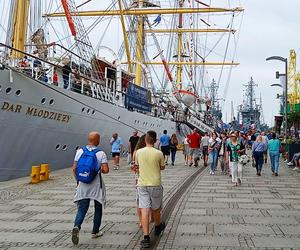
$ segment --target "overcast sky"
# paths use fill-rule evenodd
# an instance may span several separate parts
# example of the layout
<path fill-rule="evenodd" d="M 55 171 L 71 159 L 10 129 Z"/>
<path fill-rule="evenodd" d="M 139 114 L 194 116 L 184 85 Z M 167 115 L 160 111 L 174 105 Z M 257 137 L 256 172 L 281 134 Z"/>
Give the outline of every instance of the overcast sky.
<path fill-rule="evenodd" d="M 231 79 L 230 88 L 225 108 L 229 120 L 230 116 L 230 101 L 233 100 L 235 108 L 241 102 L 242 98 L 241 90 L 242 84 L 247 83 L 252 75 L 258 86 L 256 90 L 257 97 L 262 94 L 265 122 L 270 124 L 272 120 L 272 116 L 277 114 L 279 108 L 278 104 L 279 102 L 276 98 L 276 93 L 281 93 L 281 89 L 277 87 L 270 87 L 270 83 L 279 83 L 275 78 L 275 72 L 280 70 L 282 74 L 284 70 L 284 63 L 274 61 L 266 62 L 265 58 L 274 55 L 278 55 L 285 57 L 289 57 L 289 50 L 293 48 L 298 52 L 300 58 L 300 35 L 299 31 L 300 19 L 299 11 L 300 7 L 300 0 L 288 0 L 284 1 L 272 0 L 242 0 L 242 4 L 245 9 L 244 18 L 238 48 L 238 61 L 242 64 L 234 70 Z"/>

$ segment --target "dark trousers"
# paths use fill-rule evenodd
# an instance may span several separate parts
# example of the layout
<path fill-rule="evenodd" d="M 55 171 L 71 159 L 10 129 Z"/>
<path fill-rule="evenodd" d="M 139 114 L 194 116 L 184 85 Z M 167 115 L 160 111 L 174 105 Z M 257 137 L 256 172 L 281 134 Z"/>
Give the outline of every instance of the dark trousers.
<path fill-rule="evenodd" d="M 76 226 L 80 229 L 86 214 L 89 208 L 90 200 L 91 199 L 82 199 L 77 202 L 77 209 L 78 207 L 77 213 L 74 224 L 74 226 Z M 102 215 L 102 204 L 95 200 L 94 202 L 95 210 L 94 215 L 93 228 L 92 233 L 98 233 L 101 225 Z"/>
<path fill-rule="evenodd" d="M 253 154 L 255 160 L 255 164 L 257 172 L 258 173 L 260 173 L 262 169 L 264 157 L 264 152 L 256 151 L 254 151 Z"/>
<path fill-rule="evenodd" d="M 69 77 L 67 76 L 63 76 L 63 85 L 64 89 L 67 89 L 69 85 Z"/>
<path fill-rule="evenodd" d="M 171 150 L 171 159 L 172 163 L 175 163 L 176 154 L 176 150 Z"/>

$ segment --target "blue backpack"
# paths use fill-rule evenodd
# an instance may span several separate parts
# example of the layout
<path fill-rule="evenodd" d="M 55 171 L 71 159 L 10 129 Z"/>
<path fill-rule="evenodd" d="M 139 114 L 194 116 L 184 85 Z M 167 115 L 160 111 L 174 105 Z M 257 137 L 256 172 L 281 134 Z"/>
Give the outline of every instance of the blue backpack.
<path fill-rule="evenodd" d="M 88 150 L 87 147 L 83 147 L 83 152 L 77 163 L 76 174 L 77 181 L 80 181 L 84 183 L 91 183 L 98 173 L 100 169 L 99 170 L 99 165 L 97 160 L 96 153 L 100 151 L 101 150 L 97 148 L 91 151 Z"/>

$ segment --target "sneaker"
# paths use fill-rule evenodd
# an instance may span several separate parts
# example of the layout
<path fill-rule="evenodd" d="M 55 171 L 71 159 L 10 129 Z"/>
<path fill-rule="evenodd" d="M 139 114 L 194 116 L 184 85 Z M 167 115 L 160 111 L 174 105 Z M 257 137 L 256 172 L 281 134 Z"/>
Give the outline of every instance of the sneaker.
<path fill-rule="evenodd" d="M 192 163 L 190 163 L 189 166 L 190 167 L 194 164 Z"/>
<path fill-rule="evenodd" d="M 75 226 L 72 231 L 72 241 L 74 245 L 78 245 L 79 241 L 79 228 L 76 226 Z"/>
<path fill-rule="evenodd" d="M 170 164 L 173 166 L 174 166 L 174 163 Z"/>
<path fill-rule="evenodd" d="M 143 239 L 140 243 L 142 248 L 150 248 L 150 237 L 147 237 Z"/>
<path fill-rule="evenodd" d="M 97 232 L 99 233 L 92 233 L 91 239 L 92 237 L 92 239 L 97 238 L 103 236 L 103 232 L 101 231 Z"/>
<path fill-rule="evenodd" d="M 275 176 L 278 176 L 278 173 L 275 173 Z"/>
<path fill-rule="evenodd" d="M 241 180 L 242 179 L 238 178 L 238 184 L 241 185 Z"/>
<path fill-rule="evenodd" d="M 212 175 L 215 175 L 215 172 L 212 172 Z"/>
<path fill-rule="evenodd" d="M 164 222 L 161 222 L 159 226 L 155 226 L 155 230 L 154 234 L 157 236 L 158 236 L 164 231 L 165 227 L 166 227 Z"/>
<path fill-rule="evenodd" d="M 211 176 L 212 172 L 212 171 L 209 172 Z"/>
<path fill-rule="evenodd" d="M 293 166 L 294 165 L 293 162 L 288 162 L 287 165 L 289 166 Z"/>
<path fill-rule="evenodd" d="M 112 169 L 117 170 L 118 169 L 117 166 L 113 166 L 115 167 Z"/>
<path fill-rule="evenodd" d="M 188 163 L 185 163 L 185 166 L 188 166 Z"/>
<path fill-rule="evenodd" d="M 300 168 L 296 167 L 291 170 L 295 171 L 300 170 L 298 169 Z"/>

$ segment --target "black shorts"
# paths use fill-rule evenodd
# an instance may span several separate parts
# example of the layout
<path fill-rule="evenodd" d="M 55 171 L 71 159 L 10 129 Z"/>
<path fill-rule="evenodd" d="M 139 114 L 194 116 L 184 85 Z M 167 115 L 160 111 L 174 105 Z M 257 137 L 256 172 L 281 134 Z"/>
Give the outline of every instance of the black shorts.
<path fill-rule="evenodd" d="M 120 156 L 120 152 L 112 152 L 111 155 L 112 153 L 112 157 L 119 156 Z"/>
<path fill-rule="evenodd" d="M 166 156 L 170 155 L 170 146 L 161 146 L 161 150 L 164 156 L 165 156 L 168 155 Z"/>
<path fill-rule="evenodd" d="M 203 156 L 204 156 L 208 155 L 208 146 L 203 146 L 202 152 Z"/>

